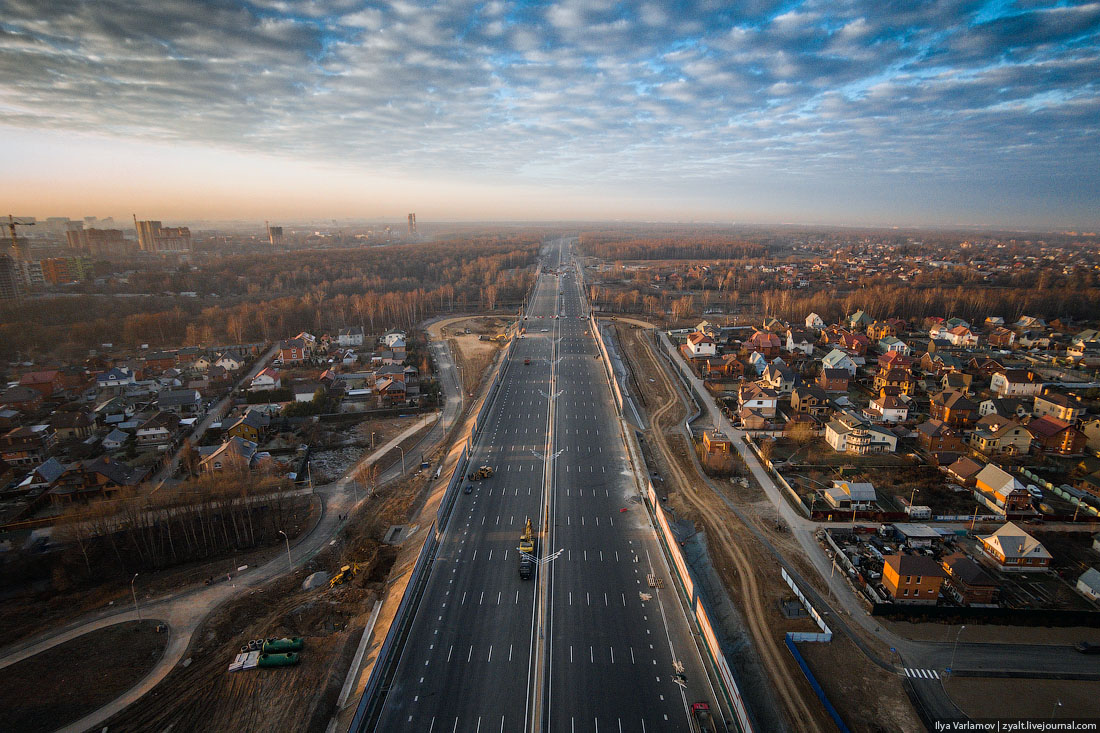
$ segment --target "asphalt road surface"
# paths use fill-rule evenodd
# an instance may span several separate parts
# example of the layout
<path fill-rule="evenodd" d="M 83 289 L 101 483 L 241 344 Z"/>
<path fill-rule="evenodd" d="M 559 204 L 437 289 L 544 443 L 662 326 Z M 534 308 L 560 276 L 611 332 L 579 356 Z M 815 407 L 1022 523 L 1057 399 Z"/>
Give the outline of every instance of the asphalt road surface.
<path fill-rule="evenodd" d="M 517 342 L 469 465 L 491 465 L 496 475 L 459 496 L 377 724 L 378 731 L 606 731 L 691 731 L 688 705 L 703 699 L 716 709 L 714 694 L 643 505 L 639 503 L 608 385 L 586 317 L 583 295 L 569 264 L 569 240 L 559 240 L 544 254 L 544 265 L 565 274 L 542 274 L 527 310 L 526 336 Z M 534 579 L 520 580 L 517 543 L 527 517 L 539 532 L 540 571 Z M 676 660 L 683 664 L 686 687 L 674 680 Z M 649 575 L 657 577 L 660 588 L 650 587 Z"/>

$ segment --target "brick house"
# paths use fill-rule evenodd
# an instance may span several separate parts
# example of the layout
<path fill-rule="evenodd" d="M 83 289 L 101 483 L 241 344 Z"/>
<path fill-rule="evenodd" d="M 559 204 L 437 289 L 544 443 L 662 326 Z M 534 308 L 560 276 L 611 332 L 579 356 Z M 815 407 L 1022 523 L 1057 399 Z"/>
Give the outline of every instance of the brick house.
<path fill-rule="evenodd" d="M 947 591 L 956 601 L 965 605 L 977 604 L 982 605 L 993 604 L 1000 590 L 1000 585 L 973 560 L 962 553 L 957 552 L 942 558 L 941 565 L 947 576 L 945 584 Z"/>
<path fill-rule="evenodd" d="M 846 369 L 842 369 L 823 368 L 819 374 L 817 379 L 817 383 L 825 392 L 843 393 L 847 393 L 850 374 Z"/>
<path fill-rule="evenodd" d="M 960 431 L 941 420 L 932 419 L 920 424 L 916 428 L 918 442 L 922 450 L 931 453 L 962 451 L 966 447 Z"/>
<path fill-rule="evenodd" d="M 44 397 L 50 397 L 56 392 L 60 392 L 64 389 L 60 372 L 56 370 L 30 372 L 22 375 L 19 381 L 20 386 L 28 387 L 37 391 Z"/>
<path fill-rule="evenodd" d="M 1041 543 L 1013 522 L 1008 522 L 992 534 L 978 537 L 980 550 L 997 563 L 1002 571 L 1029 572 L 1044 571 L 1049 569 L 1052 557 Z"/>
<path fill-rule="evenodd" d="M 896 603 L 936 605 L 941 587 L 947 574 L 935 560 L 925 555 L 892 554 L 884 556 L 882 584 Z"/>
<path fill-rule="evenodd" d="M 816 417 L 823 417 L 830 411 L 831 407 L 829 399 L 824 389 L 815 384 L 807 385 L 803 384 L 796 387 L 791 394 L 791 408 L 797 414 L 804 414 Z"/>
<path fill-rule="evenodd" d="M 954 390 L 945 390 L 933 396 L 930 402 L 930 415 L 932 419 L 940 420 L 955 427 L 965 427 L 974 423 L 977 417 L 978 405 L 969 399 L 963 392 Z"/>
<path fill-rule="evenodd" d="M 1067 455 L 1079 454 L 1084 452 L 1087 441 L 1086 435 L 1074 427 L 1072 423 L 1047 415 L 1030 420 L 1025 427 L 1026 430 L 1040 447 L 1043 452 Z"/>
<path fill-rule="evenodd" d="M 976 498 L 999 514 L 1027 512 L 1030 508 L 1031 496 L 1021 482 L 994 464 L 987 464 L 975 477 Z"/>

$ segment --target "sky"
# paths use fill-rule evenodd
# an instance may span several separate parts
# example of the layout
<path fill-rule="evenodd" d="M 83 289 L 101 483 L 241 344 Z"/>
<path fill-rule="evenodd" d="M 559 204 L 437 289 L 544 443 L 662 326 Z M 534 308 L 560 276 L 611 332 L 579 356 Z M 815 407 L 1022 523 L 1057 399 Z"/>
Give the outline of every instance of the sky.
<path fill-rule="evenodd" d="M 15 215 L 108 216 L 179 220 L 401 217 L 415 210 L 419 220 L 598 220 L 782 222 L 852 225 L 965 225 L 1031 228 L 1094 228 L 1100 225 L 1100 3 L 1017 0 L 838 0 L 638 3 L 589 0 L 554 2 L 191 0 L 0 0 L 0 199 Z"/>

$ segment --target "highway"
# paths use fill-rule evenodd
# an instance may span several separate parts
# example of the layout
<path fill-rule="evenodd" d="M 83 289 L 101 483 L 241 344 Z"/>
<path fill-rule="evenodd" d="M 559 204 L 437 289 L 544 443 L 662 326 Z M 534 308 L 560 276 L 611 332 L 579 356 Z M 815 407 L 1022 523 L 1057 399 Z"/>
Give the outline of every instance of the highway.
<path fill-rule="evenodd" d="M 639 503 L 610 392 L 587 321 L 583 295 L 569 264 L 569 240 L 558 240 L 544 252 L 544 266 L 555 272 L 541 274 L 528 305 L 525 337 L 517 341 L 479 439 L 473 448 L 470 466 L 491 465 L 496 475 L 475 485 L 473 493 L 459 495 L 376 726 L 377 731 L 569 731 L 689 731 L 688 704 L 703 699 L 715 707 L 715 697 L 643 505 Z M 518 538 L 528 516 L 540 533 L 538 554 L 545 562 L 533 580 L 519 579 Z M 686 689 L 674 679 L 676 659 L 684 665 Z M 651 574 L 659 587 L 649 587 Z"/>

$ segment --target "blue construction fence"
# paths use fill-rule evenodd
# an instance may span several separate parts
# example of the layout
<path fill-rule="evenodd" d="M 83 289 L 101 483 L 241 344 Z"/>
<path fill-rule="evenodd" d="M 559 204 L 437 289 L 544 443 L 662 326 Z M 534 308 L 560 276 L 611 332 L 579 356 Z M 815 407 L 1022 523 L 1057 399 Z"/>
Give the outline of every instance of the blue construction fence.
<path fill-rule="evenodd" d="M 785 635 L 785 642 L 808 681 L 811 687 L 822 703 L 828 713 L 842 733 L 849 733 L 849 729 L 837 711 L 828 698 L 825 692 L 799 651 L 790 632 Z"/>

